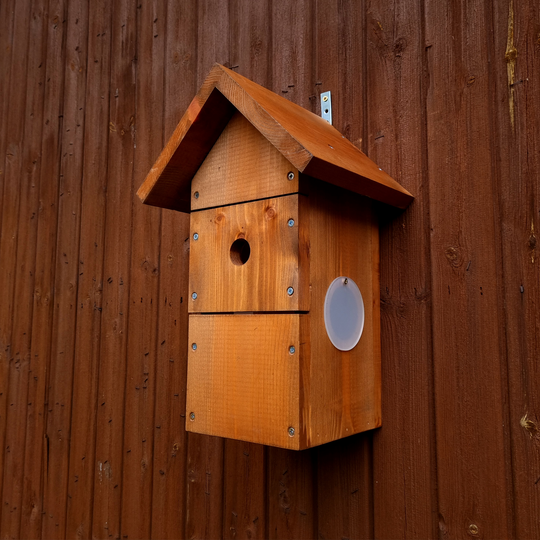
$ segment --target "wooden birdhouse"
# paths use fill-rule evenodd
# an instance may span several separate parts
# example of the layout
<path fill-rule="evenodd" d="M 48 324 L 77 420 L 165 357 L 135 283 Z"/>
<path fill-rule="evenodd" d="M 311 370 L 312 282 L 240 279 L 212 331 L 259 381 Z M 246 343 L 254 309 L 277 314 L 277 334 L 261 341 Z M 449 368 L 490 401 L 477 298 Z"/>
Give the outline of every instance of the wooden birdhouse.
<path fill-rule="evenodd" d="M 304 449 L 381 426 L 381 404 L 378 222 L 372 199 L 404 209 L 412 200 L 412 196 L 323 119 L 227 69 L 216 64 L 189 107 L 137 194 L 145 204 L 191 213 L 189 269 L 189 335 L 186 430 L 292 449 Z"/>

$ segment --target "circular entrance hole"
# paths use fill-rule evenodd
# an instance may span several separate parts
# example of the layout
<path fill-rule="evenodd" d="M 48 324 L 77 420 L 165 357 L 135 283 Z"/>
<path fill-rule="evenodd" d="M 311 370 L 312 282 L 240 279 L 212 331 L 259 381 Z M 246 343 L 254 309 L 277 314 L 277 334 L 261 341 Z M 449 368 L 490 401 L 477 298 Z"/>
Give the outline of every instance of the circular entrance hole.
<path fill-rule="evenodd" d="M 239 266 L 245 264 L 248 260 L 250 256 L 251 249 L 249 244 L 244 238 L 239 238 L 232 243 L 230 250 L 230 256 L 232 263 Z"/>

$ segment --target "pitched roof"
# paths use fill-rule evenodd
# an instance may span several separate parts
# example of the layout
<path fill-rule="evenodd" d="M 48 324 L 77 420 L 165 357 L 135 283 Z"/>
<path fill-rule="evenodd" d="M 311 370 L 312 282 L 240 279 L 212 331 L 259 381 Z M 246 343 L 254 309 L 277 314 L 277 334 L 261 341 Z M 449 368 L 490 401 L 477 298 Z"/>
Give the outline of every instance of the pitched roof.
<path fill-rule="evenodd" d="M 406 208 L 412 201 L 414 197 L 322 118 L 283 98 L 223 66 L 215 64 L 137 193 L 141 200 L 146 204 L 188 212 L 190 211 L 190 182 L 235 111 L 240 111 L 250 123 L 262 133 L 292 165 L 305 174 L 399 208 Z"/>

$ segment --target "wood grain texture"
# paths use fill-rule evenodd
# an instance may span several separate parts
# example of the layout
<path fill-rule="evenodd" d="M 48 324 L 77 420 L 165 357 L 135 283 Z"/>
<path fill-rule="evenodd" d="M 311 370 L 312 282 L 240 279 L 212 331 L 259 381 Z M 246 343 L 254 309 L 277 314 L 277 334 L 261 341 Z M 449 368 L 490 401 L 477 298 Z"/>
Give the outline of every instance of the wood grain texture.
<path fill-rule="evenodd" d="M 64 23 L 66 6 L 63 1 L 48 3 L 47 24 L 47 60 L 40 69 L 46 70 L 43 82 L 44 92 L 43 127 L 41 145 L 41 164 L 39 186 L 39 211 L 37 215 L 38 223 L 32 324 L 30 370 L 33 376 L 29 378 L 28 395 L 28 407 L 26 421 L 26 433 L 21 521 L 20 534 L 21 538 L 41 538 L 44 509 L 44 478 L 48 463 L 49 442 L 45 432 L 48 407 L 46 398 L 47 386 L 47 375 L 50 370 L 53 323 L 53 309 L 55 297 L 55 258 L 57 239 L 58 208 L 60 167 L 60 144 L 63 124 L 64 70 L 66 28 Z"/>
<path fill-rule="evenodd" d="M 52 323 L 51 362 L 47 380 L 47 412 L 46 435 L 48 442 L 48 466 L 44 476 L 43 502 L 45 514 L 42 527 L 42 537 L 47 538 L 63 538 L 65 534 L 71 423 L 74 358 L 76 343 L 77 300 L 82 193 L 81 177 L 84 166 L 83 162 L 86 92 L 86 63 L 79 60 L 79 50 L 84 58 L 87 54 L 88 32 L 88 8 L 84 2 L 74 2 L 69 5 L 65 22 L 66 28 L 64 82 L 65 101 L 60 145 L 61 149 L 57 241 L 56 245 L 53 319 Z"/>
<path fill-rule="evenodd" d="M 191 181 L 191 210 L 195 210 L 272 197 L 298 192 L 298 171 L 265 139 L 263 135 L 250 124 L 240 113 L 236 111 Z M 292 172 L 292 180 L 288 175 Z"/>
<path fill-rule="evenodd" d="M 20 509 L 22 490 L 22 471 L 24 464 L 25 423 L 19 419 L 26 418 L 29 348 L 33 286 L 31 270 L 34 264 L 35 246 L 35 228 L 30 216 L 37 211 L 33 186 L 33 177 L 25 172 L 33 169 L 23 141 L 34 124 L 27 111 L 32 108 L 32 92 L 22 92 L 10 84 L 9 92 L 18 92 L 19 96 L 13 100 L 16 107 L 8 116 L 7 154 L 2 165 L 5 171 L 5 206 L 2 211 L 0 243 L 0 269 L 2 273 L 1 285 L 7 296 L 0 312 L 0 349 L 2 353 L 0 375 L 3 379 L 0 400 L 0 460 L 2 515 L 0 519 L 0 536 L 5 537 L 17 537 L 19 533 Z M 13 61 L 17 64 L 11 74 L 15 81 L 19 77 L 31 88 L 36 85 L 35 74 L 35 57 L 40 55 L 40 47 L 29 48 L 36 45 L 30 38 L 30 20 L 31 2 L 25 2 L 13 20 L 16 45 L 13 52 Z M 24 110 L 23 115 L 17 113 Z"/>
<path fill-rule="evenodd" d="M 186 463 L 188 442 L 184 424 L 187 369 L 187 356 L 189 221 L 188 215 L 172 211 L 162 211 L 160 242 L 160 273 L 158 327 L 158 346 L 156 372 L 155 432 L 153 454 L 152 539 L 173 539 L 185 537 L 185 530 L 187 501 L 186 497 L 187 475 Z M 166 26 L 164 89 L 164 138 L 166 139 L 174 129 L 178 117 L 186 107 L 192 94 L 196 88 L 196 57 L 195 53 L 197 34 L 196 24 L 197 14 L 196 1 L 167 3 Z M 176 38 L 182 34 L 182 41 Z"/>
<path fill-rule="evenodd" d="M 433 315 L 432 319 L 435 411 L 436 416 L 439 529 L 452 535 L 474 534 L 479 537 L 511 537 L 513 516 L 509 488 L 510 469 L 509 456 L 505 453 L 504 406 L 508 399 L 504 377 L 504 329 L 497 314 L 502 313 L 500 262 L 500 233 L 496 205 L 491 136 L 492 132 L 488 60 L 490 56 L 487 21 L 490 13 L 488 3 L 476 1 L 459 8 L 448 9 L 427 2 L 425 9 L 430 85 L 427 97 L 429 200 Z M 450 208 L 453 220 L 444 215 Z"/>
<path fill-rule="evenodd" d="M 224 478 L 232 476 L 235 480 L 224 483 L 224 516 L 223 537 L 257 536 L 261 538 L 267 537 L 268 524 L 267 507 L 267 459 L 272 450 L 256 444 L 226 440 L 224 446 Z M 230 26 L 229 24 L 231 69 L 236 70 L 243 75 L 261 84 L 267 84 L 271 79 L 272 26 L 271 21 L 272 2 L 267 0 L 256 2 L 245 2 L 241 0 L 231 0 L 229 4 Z"/>
<path fill-rule="evenodd" d="M 302 366 L 302 377 L 305 404 L 309 404 L 309 421 L 307 421 L 306 446 L 314 446 L 380 426 L 381 420 L 379 284 L 379 247 L 377 222 L 369 200 L 310 178 L 309 209 L 310 280 L 311 295 L 310 316 L 310 349 L 309 364 Z M 327 334 L 324 321 L 324 306 L 327 290 L 333 280 L 341 276 L 348 277 L 356 283 L 363 297 L 365 320 L 363 332 L 358 344 L 351 351 L 340 351 L 334 347 Z"/>
<path fill-rule="evenodd" d="M 157 307 L 159 295 L 159 268 L 161 213 L 158 209 L 141 207 L 133 199 L 130 286 L 130 300 L 128 316 L 127 366 L 126 379 L 123 447 L 121 525 L 121 534 L 130 538 L 148 539 L 151 534 L 153 469 L 152 465 L 155 428 L 154 417 L 155 408 L 158 313 Z M 139 5 L 137 9 L 137 51 L 135 127 L 135 141 L 140 133 L 148 133 L 150 137 L 146 144 L 136 145 L 133 164 L 133 180 L 135 188 L 137 180 L 150 165 L 162 144 L 163 124 L 163 95 L 165 36 L 165 3 L 160 1 Z M 149 329 L 141 333 L 140 328 Z"/>
<path fill-rule="evenodd" d="M 342 538 L 363 538 L 367 539 L 376 538 L 374 534 L 374 524 L 373 500 L 365 501 L 365 494 L 370 492 L 370 485 L 373 479 L 371 456 L 372 448 L 371 433 L 363 433 L 324 445 L 317 449 L 317 477 L 319 481 L 317 496 L 318 520 L 317 524 L 318 539 L 337 538 L 336 533 Z M 334 459 L 336 455 L 340 456 L 339 460 Z"/>
<path fill-rule="evenodd" d="M 190 233 L 190 257 L 189 312 L 294 311 L 308 311 L 310 303 L 309 282 L 308 246 L 301 231 L 307 221 L 300 219 L 300 207 L 306 198 L 298 195 L 289 196 L 195 212 L 191 214 Z M 249 249 L 249 258 L 242 264 L 246 256 Z M 294 222 L 293 226 L 288 226 L 291 218 Z M 292 286 L 293 294 L 287 293 Z M 194 240 L 194 234 L 198 234 L 198 239 Z"/>
<path fill-rule="evenodd" d="M 266 470 L 264 466 L 266 462 L 265 455 L 269 449 L 265 446 L 236 440 L 227 440 L 225 445 L 224 470 L 223 539 L 249 538 L 258 539 L 267 539 L 266 528 L 267 517 L 266 506 Z"/>
<path fill-rule="evenodd" d="M 316 527 L 318 507 L 317 500 L 317 476 L 316 465 L 317 449 L 298 452 L 290 450 L 274 448 L 268 448 L 267 472 L 268 496 L 268 538 L 274 539 L 289 538 L 310 540 L 317 537 Z"/>
<path fill-rule="evenodd" d="M 134 143 L 135 83 L 133 79 L 133 59 L 136 54 L 136 6 L 127 2 L 114 3 L 111 18 L 110 88 L 122 89 L 117 98 L 114 91 L 109 93 L 110 107 L 109 136 L 106 154 L 107 158 L 107 192 L 105 222 L 103 277 L 98 390 L 95 448 L 94 452 L 81 457 L 81 462 L 89 461 L 93 476 L 91 527 L 93 537 L 120 536 L 120 526 L 123 460 L 125 451 L 122 446 L 123 434 L 128 332 L 128 316 L 130 293 L 130 262 L 132 223 L 132 184 Z"/>
<path fill-rule="evenodd" d="M 186 538 L 222 538 L 223 515 L 224 451 L 223 439 L 189 432 L 188 443 L 188 453 L 186 466 L 187 470 L 187 503 Z"/>
<path fill-rule="evenodd" d="M 312 113 L 222 66 L 216 64 L 210 73 L 137 193 L 142 201 L 147 204 L 185 211 L 185 193 L 195 172 L 231 117 L 231 105 L 239 111 L 266 137 L 295 168 L 314 177 L 397 207 L 406 208 L 414 198 L 326 121 Z"/>
<path fill-rule="evenodd" d="M 41 67 L 46 58 L 46 16 L 40 2 L 32 2 L 26 22 L 29 32 L 27 74 L 23 130 L 24 138 L 19 149 L 20 157 L 20 197 L 15 280 L 11 349 L 14 353 L 10 363 L 8 420 L 5 439 L 6 457 L 4 471 L 2 501 L 10 503 L 3 505 L 2 528 L 6 536 L 20 537 L 20 527 L 22 504 L 27 412 L 34 404 L 28 401 L 28 384 L 31 377 L 31 344 L 37 229 L 37 216 L 39 212 L 39 189 L 41 141 L 42 136 L 44 91 L 43 84 L 45 74 Z M 7 177 L 11 183 L 13 178 Z"/>
<path fill-rule="evenodd" d="M 406 6 L 396 2 L 368 2 L 367 29 L 368 95 L 369 99 L 367 148 L 369 156 L 418 197 L 405 213 L 381 212 L 381 307 L 382 339 L 382 406 L 384 413 L 384 428 L 375 432 L 373 441 L 374 513 L 375 535 L 382 538 L 437 538 L 438 530 L 432 517 L 437 507 L 433 390 L 433 365 L 431 323 L 431 290 L 428 199 L 429 191 L 421 188 L 426 182 L 427 134 L 425 128 L 425 104 L 428 80 L 424 71 L 426 52 L 422 28 L 417 23 L 423 16 L 423 5 L 419 2 L 411 2 Z"/>
<path fill-rule="evenodd" d="M 490 76 L 490 90 L 495 91 L 492 100 L 493 158 L 501 167 L 494 172 L 500 222 L 503 278 L 500 289 L 504 302 L 504 328 L 506 339 L 506 357 L 509 397 L 505 418 L 505 441 L 511 445 L 513 490 L 511 495 L 515 516 L 513 533 L 516 538 L 540 536 L 540 524 L 538 518 L 538 492 L 540 472 L 540 441 L 538 428 L 540 416 L 540 396 L 538 388 L 539 313 L 538 304 L 540 297 L 539 279 L 540 271 L 537 240 L 539 228 L 540 193 L 538 180 L 540 173 L 539 140 L 540 115 L 535 103 L 538 97 L 540 47 L 538 41 L 538 26 L 539 8 L 534 2 L 500 2 L 493 5 L 494 32 L 491 44 L 494 53 Z"/>
<path fill-rule="evenodd" d="M 186 538 L 221 538 L 223 525 L 223 485 L 224 463 L 224 439 L 188 433 L 188 449 L 187 462 L 188 476 L 186 516 Z M 198 10 L 197 17 L 197 88 L 201 85 L 207 75 L 207 70 L 218 57 L 229 61 L 231 41 L 229 34 L 230 21 L 228 3 L 220 3 L 218 7 L 214 2 L 204 0 L 197 3 Z M 206 31 L 209 27 L 217 30 L 210 34 Z M 234 112 L 231 107 L 230 116 Z"/>
<path fill-rule="evenodd" d="M 7 126 L 7 118 L 10 104 L 9 95 L 9 84 L 11 80 L 10 75 L 12 59 L 13 27 L 13 23 L 14 11 L 8 2 L 3 2 L 0 8 L 0 50 L 5 51 L 0 57 L 0 90 L 4 98 L 0 107 L 0 162 L 2 165 L 0 167 L 0 208 L 2 208 L 4 185 L 4 157 L 6 154 L 6 148 L 8 131 Z M 0 433 L 0 437 L 3 436 L 3 429 Z M 1 221 L 0 219 L 0 236 L 1 234 Z"/>
<path fill-rule="evenodd" d="M 367 3 L 354 1 L 318 0 L 316 4 L 315 21 L 316 42 L 315 84 L 317 112 L 320 108 L 320 92 L 328 90 L 332 91 L 332 109 L 333 125 L 359 149 L 366 151 L 367 94 L 369 89 L 367 82 L 365 11 Z M 374 432 L 370 431 L 361 436 L 336 442 L 327 449 L 323 445 L 317 452 L 318 467 L 315 474 L 319 496 L 317 503 L 317 530 L 322 537 L 373 538 L 373 472 L 372 439 Z M 333 462 L 329 455 L 340 455 L 340 459 Z M 383 398 L 385 394 L 385 385 L 381 383 Z"/>
<path fill-rule="evenodd" d="M 539 323 L 538 256 L 538 8 L 533 1 L 480 0 L 454 5 L 413 0 L 379 2 L 339 0 L 188 2 L 91 4 L 58 0 L 0 1 L 0 267 L 8 272 L 0 274 L 0 435 L 2 510 L 1 537 L 41 538 L 52 495 L 54 514 L 67 528 L 51 536 L 110 538 L 145 535 L 155 538 L 435 538 L 537 538 L 539 484 L 537 330 Z M 335 127 L 417 198 L 404 214 L 381 209 L 382 428 L 300 452 L 184 432 L 187 331 L 179 332 L 178 317 L 186 319 L 185 280 L 190 250 L 188 217 L 164 211 L 157 227 L 141 213 L 133 220 L 136 190 L 215 61 L 317 114 L 319 91 L 332 90 Z M 154 341 L 155 392 L 146 410 L 125 408 L 127 362 L 136 362 L 142 340 Z M 134 475 L 130 464 L 124 487 L 124 419 L 128 433 L 136 426 L 154 431 L 147 455 L 152 481 Z M 214 119 L 213 114 L 229 101 L 217 92 L 208 96 L 205 126 L 214 121 L 220 134 L 234 111 Z M 137 266 L 144 243 L 160 276 L 145 290 Z M 47 419 L 56 397 L 73 396 L 72 418 L 60 410 Z M 215 140 L 186 149 L 192 164 L 205 157 Z M 128 322 L 129 304 L 142 298 L 150 299 L 137 313 L 138 324 Z M 75 227 L 68 227 L 70 210 L 78 212 L 81 242 L 74 246 Z M 51 441 L 55 426 L 71 428 L 69 440 Z M 122 523 L 122 496 L 137 500 Z M 179 193 L 179 207 L 189 210 L 190 192 Z M 82 95 L 84 122 L 72 123 Z M 74 36 L 88 25 L 88 40 L 75 44 Z M 87 22 L 75 14 L 80 5 L 90 10 Z M 90 395 L 96 388 L 98 399 L 94 422 Z M 104 278 L 101 305 L 99 275 L 101 254 Z M 59 353 L 72 347 L 72 359 L 58 359 Z M 70 293 L 75 301 L 72 316 L 66 309 Z M 78 94 L 72 82 L 87 77 Z M 67 372 L 71 362 L 75 369 L 72 386 Z M 71 259 L 61 269 L 63 252 Z"/>
<path fill-rule="evenodd" d="M 199 315 L 191 314 L 189 323 L 188 381 L 186 411 L 186 430 L 195 432 L 296 449 L 300 448 L 300 365 L 303 352 L 300 325 L 301 314 L 269 315 Z M 293 427 L 297 432 L 296 436 L 289 436 L 288 427 Z M 288 350 L 292 345 L 297 350 L 293 355 Z"/>
<path fill-rule="evenodd" d="M 66 537 L 91 537 L 94 478 L 94 458 L 97 423 L 97 399 L 99 375 L 102 304 L 104 240 L 106 217 L 107 160 L 95 157 L 106 155 L 108 144 L 111 99 L 108 95 L 110 83 L 110 57 L 112 13 L 110 3 L 96 2 L 90 5 L 88 36 L 88 57 L 95 59 L 82 68 L 87 70 L 82 183 L 81 190 L 81 220 L 80 243 L 78 258 L 78 286 L 76 306 L 76 320 L 71 427 L 71 441 L 69 451 L 69 471 L 67 483 Z M 107 105 L 103 104 L 102 96 L 108 96 Z"/>

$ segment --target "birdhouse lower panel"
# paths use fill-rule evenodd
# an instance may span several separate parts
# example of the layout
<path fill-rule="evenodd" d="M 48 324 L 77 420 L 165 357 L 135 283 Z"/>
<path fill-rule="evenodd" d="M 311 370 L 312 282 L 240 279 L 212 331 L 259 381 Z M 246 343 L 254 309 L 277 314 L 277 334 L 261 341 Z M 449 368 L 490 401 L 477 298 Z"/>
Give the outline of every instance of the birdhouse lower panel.
<path fill-rule="evenodd" d="M 307 311 L 309 307 L 309 268 L 307 235 L 308 219 L 306 208 L 306 197 L 296 194 L 288 196 L 192 212 L 190 227 L 190 313 L 254 312 L 269 311 Z"/>
<path fill-rule="evenodd" d="M 300 365 L 303 355 L 302 327 L 304 315 L 298 314 L 189 315 L 189 339 L 186 426 L 188 431 L 293 449 L 300 449 L 303 431 L 299 413 L 301 405 L 300 376 Z"/>

